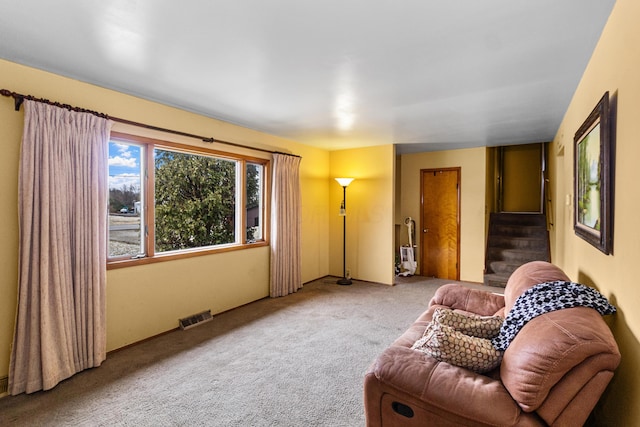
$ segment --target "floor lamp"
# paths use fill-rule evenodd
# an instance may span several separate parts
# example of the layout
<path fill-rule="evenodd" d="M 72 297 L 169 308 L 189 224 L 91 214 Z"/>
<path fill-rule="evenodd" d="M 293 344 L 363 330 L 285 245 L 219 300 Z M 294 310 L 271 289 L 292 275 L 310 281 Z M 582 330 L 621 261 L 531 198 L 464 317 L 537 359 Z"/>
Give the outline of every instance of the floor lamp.
<path fill-rule="evenodd" d="M 342 285 L 351 285 L 352 281 L 347 277 L 346 272 L 346 189 L 349 184 L 355 179 L 353 178 L 335 178 L 338 183 L 343 187 L 343 198 L 340 209 L 340 214 L 343 218 L 343 277 L 337 281 L 337 284 Z"/>

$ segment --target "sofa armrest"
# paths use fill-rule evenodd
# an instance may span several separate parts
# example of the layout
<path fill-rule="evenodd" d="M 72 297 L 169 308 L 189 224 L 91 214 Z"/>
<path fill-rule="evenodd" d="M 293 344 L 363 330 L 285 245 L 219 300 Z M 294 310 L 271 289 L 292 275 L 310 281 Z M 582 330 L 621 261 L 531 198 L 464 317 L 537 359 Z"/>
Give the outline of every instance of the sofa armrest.
<path fill-rule="evenodd" d="M 526 425 L 537 425 L 536 417 L 530 414 L 524 414 L 499 381 L 472 371 L 435 360 L 422 352 L 399 346 L 393 346 L 386 349 L 374 362 L 365 377 L 365 404 L 367 412 L 367 419 L 377 419 L 377 414 L 384 412 L 380 406 L 384 396 L 391 395 L 393 399 L 407 405 L 421 408 L 422 413 L 437 414 L 437 420 L 447 420 L 464 425 L 514 425 L 519 423 Z M 491 409 L 486 406 L 490 401 Z"/>
<path fill-rule="evenodd" d="M 543 314 L 529 321 L 519 332 L 504 353 L 501 369 L 501 378 L 505 387 L 524 410 L 528 412 L 536 410 L 550 425 L 566 408 L 571 409 L 572 402 L 592 379 L 600 373 L 613 373 L 617 367 L 621 358 L 615 339 L 602 317 L 596 310 L 585 307 L 574 307 Z M 584 403 L 588 401 L 594 405 L 606 386 L 605 382 L 603 387 L 595 391 L 595 400 L 581 395 L 581 405 L 585 418 L 593 408 Z"/>
<path fill-rule="evenodd" d="M 428 306 L 437 305 L 465 311 L 483 316 L 493 316 L 505 307 L 504 296 L 482 290 L 472 289 L 459 284 L 448 284 L 439 287 L 430 302 Z"/>

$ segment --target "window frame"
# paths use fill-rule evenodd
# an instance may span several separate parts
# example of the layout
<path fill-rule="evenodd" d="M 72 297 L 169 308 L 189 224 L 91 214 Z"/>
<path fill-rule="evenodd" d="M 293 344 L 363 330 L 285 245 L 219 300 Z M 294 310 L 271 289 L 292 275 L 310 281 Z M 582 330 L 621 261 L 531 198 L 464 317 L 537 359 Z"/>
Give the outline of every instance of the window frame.
<path fill-rule="evenodd" d="M 269 245 L 270 229 L 270 174 L 271 161 L 268 159 L 221 151 L 204 147 L 185 144 L 120 132 L 112 131 L 109 141 L 119 142 L 140 145 L 144 147 L 140 161 L 145 162 L 144 175 L 141 180 L 141 191 L 143 195 L 143 213 L 141 217 L 141 227 L 147 227 L 144 235 L 145 257 L 128 255 L 110 258 L 107 250 L 107 270 L 112 269 L 194 257 L 218 253 L 241 250 Z M 235 243 L 155 253 L 155 182 L 154 178 L 155 166 L 154 149 L 162 149 L 195 155 L 208 156 L 239 162 L 236 190 L 239 200 L 236 204 L 236 215 L 238 222 L 236 229 L 237 238 Z M 247 163 L 262 165 L 263 169 L 262 196 L 262 208 L 260 213 L 263 220 L 262 229 L 262 239 L 252 242 L 248 242 L 246 237 L 247 197 L 246 186 Z"/>

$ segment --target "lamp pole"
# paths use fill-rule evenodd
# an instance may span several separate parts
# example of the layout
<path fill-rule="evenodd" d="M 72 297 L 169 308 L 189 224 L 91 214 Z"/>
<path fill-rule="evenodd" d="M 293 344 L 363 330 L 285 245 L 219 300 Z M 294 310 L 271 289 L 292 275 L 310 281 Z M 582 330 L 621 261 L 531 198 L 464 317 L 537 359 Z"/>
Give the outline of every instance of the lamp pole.
<path fill-rule="evenodd" d="M 347 278 L 346 271 L 346 189 L 349 184 L 353 181 L 353 178 L 336 178 L 336 180 L 343 188 L 343 198 L 340 211 L 340 214 L 343 218 L 343 277 L 337 281 L 337 284 L 342 285 L 351 285 L 352 283 L 351 279 Z"/>

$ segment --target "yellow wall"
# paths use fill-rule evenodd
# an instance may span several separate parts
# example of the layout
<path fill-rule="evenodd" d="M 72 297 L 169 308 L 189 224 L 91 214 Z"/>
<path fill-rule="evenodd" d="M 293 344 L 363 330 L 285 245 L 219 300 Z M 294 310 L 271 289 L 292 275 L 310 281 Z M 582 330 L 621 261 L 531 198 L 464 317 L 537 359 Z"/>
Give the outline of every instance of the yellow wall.
<path fill-rule="evenodd" d="M 460 279 L 464 281 L 483 282 L 485 242 L 485 182 L 487 162 L 486 157 L 486 147 L 476 148 L 401 155 L 401 218 L 411 216 L 416 222 L 416 242 L 419 246 L 421 225 L 420 212 L 420 169 L 461 167 L 461 184 L 460 243 L 461 247 L 460 260 Z M 420 267 L 421 248 L 418 246 L 418 271 Z"/>
<path fill-rule="evenodd" d="M 329 183 L 330 195 L 329 215 L 331 230 L 330 270 L 333 275 L 342 276 L 343 269 L 342 254 L 342 217 L 338 216 L 343 193 L 342 187 L 333 179 L 337 177 L 352 177 L 356 179 L 347 187 L 347 233 L 346 266 L 351 272 L 351 276 L 357 279 L 393 285 L 394 273 L 394 207 L 395 148 L 391 145 L 346 150 L 332 151 L 330 155 L 331 170 Z"/>
<path fill-rule="evenodd" d="M 217 313 L 268 296 L 269 247 L 256 248 L 141 266 L 110 270 L 107 277 L 107 348 L 112 350 L 177 327 L 178 318 L 207 309 Z M 302 275 L 304 283 L 329 274 L 329 224 L 325 214 L 329 211 L 329 152 L 173 108 L 9 62 L 0 60 L 0 87 L 19 92 L 71 104 L 140 122 L 161 126 L 259 147 L 291 152 L 302 156 L 301 169 L 302 201 Z M 0 332 L 0 377 L 7 375 L 17 296 L 17 196 L 18 160 L 24 113 L 15 113 L 12 99 L 0 97 L 0 142 L 4 152 L 0 159 L 0 198 L 2 205 L 0 212 Z M 114 130 L 124 130 L 194 145 L 205 144 L 196 140 L 178 138 L 117 124 Z M 265 154 L 239 149 L 234 151 L 261 156 Z M 230 151 L 228 147 L 220 145 L 220 149 Z"/>
<path fill-rule="evenodd" d="M 640 228 L 637 223 L 640 210 L 640 169 L 638 165 L 640 158 L 640 119 L 640 79 L 637 74 L 640 67 L 640 30 L 636 22 L 640 14 L 640 3 L 636 0 L 618 0 L 572 100 L 550 149 L 551 179 L 555 212 L 555 225 L 551 234 L 555 260 L 573 280 L 596 287 L 618 307 L 618 313 L 607 319 L 616 337 L 622 353 L 622 362 L 610 386 L 594 413 L 598 425 L 616 425 L 623 426 L 640 425 L 640 336 L 640 289 L 638 267 L 640 263 Z M 573 203 L 573 136 L 606 91 L 617 95 L 617 143 L 615 159 L 614 255 L 606 256 L 573 233 L 573 206 L 565 203 L 568 194 Z"/>
<path fill-rule="evenodd" d="M 507 146 L 503 148 L 503 175 L 502 179 L 503 185 L 503 203 L 502 210 L 508 212 L 540 212 L 541 193 L 541 172 L 542 148 L 541 144 L 527 144 L 525 145 L 519 145 Z"/>

